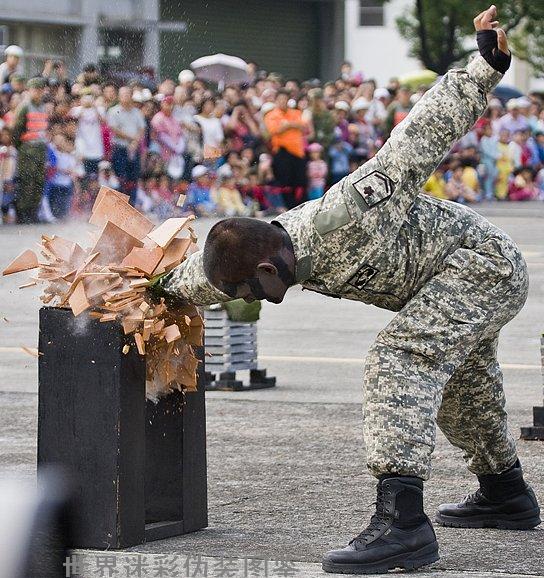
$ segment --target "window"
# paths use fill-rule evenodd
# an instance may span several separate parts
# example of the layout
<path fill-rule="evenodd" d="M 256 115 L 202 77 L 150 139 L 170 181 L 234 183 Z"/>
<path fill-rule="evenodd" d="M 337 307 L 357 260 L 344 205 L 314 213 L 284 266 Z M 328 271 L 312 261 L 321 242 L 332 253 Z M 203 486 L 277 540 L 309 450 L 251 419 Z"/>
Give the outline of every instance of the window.
<path fill-rule="evenodd" d="M 359 0 L 359 26 L 363 27 L 376 26 L 384 26 L 384 13 L 383 0 Z"/>

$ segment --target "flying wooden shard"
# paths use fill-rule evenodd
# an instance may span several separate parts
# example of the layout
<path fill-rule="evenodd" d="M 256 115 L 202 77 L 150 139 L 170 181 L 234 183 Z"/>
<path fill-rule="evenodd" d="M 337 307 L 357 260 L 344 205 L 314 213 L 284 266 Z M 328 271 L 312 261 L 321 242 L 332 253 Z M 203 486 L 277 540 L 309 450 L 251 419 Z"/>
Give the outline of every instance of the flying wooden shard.
<path fill-rule="evenodd" d="M 181 334 L 178 325 L 174 324 L 168 326 L 164 329 L 165 339 L 167 343 L 171 343 L 181 338 Z"/>
<path fill-rule="evenodd" d="M 121 266 L 136 268 L 150 277 L 164 255 L 162 248 L 158 246 L 154 248 L 138 247 L 132 248 L 129 254 L 121 261 Z"/>
<path fill-rule="evenodd" d="M 150 220 L 129 204 L 118 193 L 108 189 L 94 206 L 92 214 L 89 220 L 90 223 L 98 226 L 102 226 L 109 221 L 117 226 L 128 234 L 138 239 L 145 237 L 145 235 L 153 230 L 154 224 Z"/>
<path fill-rule="evenodd" d="M 183 261 L 192 242 L 191 239 L 185 238 L 174 238 L 166 248 L 164 251 L 164 255 L 154 271 L 154 275 L 161 274 L 177 266 Z"/>
<path fill-rule="evenodd" d="M 83 281 L 79 281 L 76 286 L 69 298 L 68 302 L 73 312 L 74 316 L 77 316 L 90 307 L 90 304 L 88 300 L 86 295 L 84 286 Z"/>
<path fill-rule="evenodd" d="M 25 250 L 15 259 L 3 270 L 2 275 L 8 275 L 39 267 L 38 260 L 36 254 L 31 250 Z"/>
<path fill-rule="evenodd" d="M 124 229 L 118 226 L 113 221 L 108 221 L 104 227 L 96 243 L 90 252 L 95 253 L 100 253 L 96 263 L 105 264 L 115 263 L 122 261 L 130 252 L 135 247 L 142 247 L 143 243 L 138 239 Z"/>
<path fill-rule="evenodd" d="M 147 237 L 153 241 L 162 248 L 166 248 L 176 236 L 192 219 L 190 216 L 185 218 L 170 218 L 156 228 L 151 232 L 147 234 Z"/>
<path fill-rule="evenodd" d="M 97 195 L 91 211 L 94 213 L 97 207 L 102 200 L 105 196 L 110 195 L 115 196 L 125 203 L 129 203 L 130 196 L 120 192 L 106 186 L 101 186 Z"/>

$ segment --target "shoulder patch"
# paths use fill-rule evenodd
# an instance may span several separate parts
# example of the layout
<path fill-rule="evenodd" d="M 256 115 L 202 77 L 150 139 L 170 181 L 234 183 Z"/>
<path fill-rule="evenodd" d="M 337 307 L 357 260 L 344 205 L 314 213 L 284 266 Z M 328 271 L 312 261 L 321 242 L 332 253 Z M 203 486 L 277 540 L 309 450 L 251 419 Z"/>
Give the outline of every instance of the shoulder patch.
<path fill-rule="evenodd" d="M 378 171 L 373 171 L 350 185 L 350 191 L 355 201 L 361 210 L 365 212 L 371 208 L 385 201 L 392 195 L 394 187 L 394 182 L 386 175 Z"/>

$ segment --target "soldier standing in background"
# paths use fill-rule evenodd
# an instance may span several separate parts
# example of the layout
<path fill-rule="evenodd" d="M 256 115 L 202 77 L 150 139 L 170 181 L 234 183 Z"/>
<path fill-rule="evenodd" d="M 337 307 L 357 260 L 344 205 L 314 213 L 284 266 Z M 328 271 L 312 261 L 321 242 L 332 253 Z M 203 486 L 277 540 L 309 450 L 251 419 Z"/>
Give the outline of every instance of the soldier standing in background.
<path fill-rule="evenodd" d="M 19 223 L 32 223 L 38 221 L 38 212 L 45 184 L 46 147 L 48 123 L 48 114 L 43 102 L 43 98 L 46 81 L 40 76 L 29 80 L 27 84 L 28 92 L 28 99 L 17 111 L 14 124 L 13 135 L 14 143 L 18 150 L 19 184 L 16 205 Z"/>
<path fill-rule="evenodd" d="M 438 560 L 438 546 L 432 525 L 423 508 L 423 482 L 429 478 L 437 423 L 452 444 L 462 449 L 470 471 L 477 475 L 481 488 L 460 503 L 441 506 L 435 520 L 444 526 L 531 529 L 540 523 L 537 498 L 524 480 L 513 439 L 508 430 L 501 371 L 496 356 L 499 330 L 521 310 L 528 293 L 528 272 L 520 250 L 504 232 L 467 207 L 419 194 L 423 184 L 455 142 L 465 135 L 487 106 L 486 95 L 495 87 L 511 62 L 505 33 L 498 27 L 494 5 L 474 19 L 480 53 L 465 69 L 452 70 L 414 106 L 407 118 L 394 128 L 389 139 L 377 155 L 329 190 L 323 197 L 281 214 L 272 224 L 250 219 L 227 219 L 213 226 L 203 248 L 158 281 L 155 290 L 201 305 L 238 298 L 263 299 L 280 304 L 289 286 L 296 285 L 332 296 L 357 300 L 398 312 L 367 353 L 363 386 L 363 424 L 369 470 L 378 479 L 376 510 L 367 527 L 344 548 L 328 552 L 323 559 L 324 571 L 346 573 L 381 573 L 396 567 L 413 569 Z"/>

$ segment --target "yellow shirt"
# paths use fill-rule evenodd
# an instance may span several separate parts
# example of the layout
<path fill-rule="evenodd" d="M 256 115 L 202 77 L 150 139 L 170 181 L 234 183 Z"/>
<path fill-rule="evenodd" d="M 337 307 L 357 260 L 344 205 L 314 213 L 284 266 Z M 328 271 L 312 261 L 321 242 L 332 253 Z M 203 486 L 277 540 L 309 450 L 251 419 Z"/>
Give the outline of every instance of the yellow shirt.
<path fill-rule="evenodd" d="M 245 215 L 247 211 L 242 199 L 240 192 L 235 188 L 233 189 L 225 187 L 221 187 L 213 192 L 213 196 L 218 208 L 219 212 L 227 216 L 238 215 Z"/>
<path fill-rule="evenodd" d="M 477 170 L 472 167 L 466 167 L 464 168 L 462 180 L 465 185 L 466 186 L 473 191 L 479 191 L 480 186 L 479 182 Z"/>
<path fill-rule="evenodd" d="M 446 192 L 446 184 L 444 178 L 440 175 L 435 172 L 429 178 L 423 187 L 424 191 L 430 195 L 440 199 L 448 199 Z"/>

